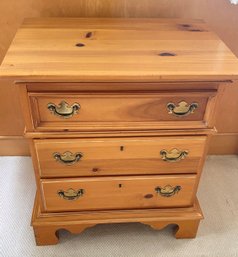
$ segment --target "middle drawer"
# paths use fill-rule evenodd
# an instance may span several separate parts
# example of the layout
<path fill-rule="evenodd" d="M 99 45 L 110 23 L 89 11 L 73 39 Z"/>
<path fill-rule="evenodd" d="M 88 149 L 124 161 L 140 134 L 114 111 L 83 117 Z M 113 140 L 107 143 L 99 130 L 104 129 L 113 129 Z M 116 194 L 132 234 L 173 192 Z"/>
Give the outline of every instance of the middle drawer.
<path fill-rule="evenodd" d="M 165 174 L 188 173 L 196 173 L 201 159 L 204 153 L 206 141 L 206 136 L 167 136 L 165 137 L 114 138 L 78 139 L 38 139 L 34 140 L 35 151 L 39 173 L 41 177 L 65 177 L 88 176 L 127 175 L 150 174 Z"/>

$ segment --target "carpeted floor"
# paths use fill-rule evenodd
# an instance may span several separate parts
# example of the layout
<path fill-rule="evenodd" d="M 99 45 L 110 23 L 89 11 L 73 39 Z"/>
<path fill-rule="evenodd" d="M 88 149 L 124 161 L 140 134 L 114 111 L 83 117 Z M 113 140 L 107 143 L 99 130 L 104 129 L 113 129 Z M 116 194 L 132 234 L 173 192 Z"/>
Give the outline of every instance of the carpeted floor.
<path fill-rule="evenodd" d="M 174 256 L 179 257 L 196 257 L 200 256 L 219 257 L 238 257 L 238 156 L 210 156 L 207 160 L 199 189 L 198 196 L 205 216 L 205 220 L 201 222 L 200 228 L 196 239 L 188 240 L 176 240 L 172 235 L 172 226 L 160 231 L 153 230 L 148 226 L 140 224 L 127 224 L 99 225 L 89 229 L 79 235 L 72 235 L 66 232 L 62 232 L 59 245 L 52 246 L 36 247 L 30 222 L 33 203 L 35 192 L 35 186 L 31 159 L 27 157 L 0 157 L 0 256 L 6 257 L 33 256 L 47 257 L 52 256 L 58 257 L 62 256 L 73 257 L 157 257 L 157 256 L 164 257 Z"/>

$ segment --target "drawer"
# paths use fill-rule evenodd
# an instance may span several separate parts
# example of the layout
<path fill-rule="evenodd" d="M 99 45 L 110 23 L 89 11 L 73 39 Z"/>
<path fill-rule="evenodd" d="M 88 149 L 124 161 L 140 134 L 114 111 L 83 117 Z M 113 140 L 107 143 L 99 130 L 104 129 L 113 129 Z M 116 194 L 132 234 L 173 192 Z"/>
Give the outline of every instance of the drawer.
<path fill-rule="evenodd" d="M 46 212 L 70 211 L 91 210 L 126 209 L 154 208 L 171 207 L 182 207 L 192 205 L 195 192 L 196 175 L 171 176 L 163 175 L 157 176 L 137 176 L 117 177 L 69 179 L 47 180 L 41 180 L 41 187 L 44 206 Z"/>
<path fill-rule="evenodd" d="M 168 136 L 166 137 L 149 137 L 127 138 L 106 138 L 84 139 L 38 139 L 34 140 L 38 169 L 41 177 L 60 177 L 95 176 L 145 174 L 163 174 L 186 173 L 196 173 L 201 159 L 203 155 L 206 142 L 206 136 Z"/>
<path fill-rule="evenodd" d="M 31 92 L 29 95 L 31 106 L 31 114 L 35 129 L 42 130 L 73 130 L 90 131 L 95 130 L 99 131 L 108 130 L 127 130 L 171 128 L 201 128 L 209 126 L 210 115 L 213 108 L 211 104 L 216 91 L 212 91 L 196 92 L 186 92 L 188 91 L 164 93 L 166 92 L 142 93 L 122 93 L 118 92 L 106 93 L 87 93 L 83 92 L 78 94 L 74 92 L 70 93 L 67 92 L 63 93 L 56 92 L 52 93 L 37 93 Z"/>

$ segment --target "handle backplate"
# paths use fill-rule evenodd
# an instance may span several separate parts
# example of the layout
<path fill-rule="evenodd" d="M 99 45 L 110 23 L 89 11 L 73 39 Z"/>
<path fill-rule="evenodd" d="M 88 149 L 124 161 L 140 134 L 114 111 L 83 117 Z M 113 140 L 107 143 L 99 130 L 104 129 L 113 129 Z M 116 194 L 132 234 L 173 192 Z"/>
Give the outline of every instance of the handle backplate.
<path fill-rule="evenodd" d="M 84 190 L 82 189 L 75 190 L 71 188 L 69 188 L 69 189 L 65 191 L 63 190 L 58 190 L 57 195 L 58 193 L 58 196 L 66 200 L 74 200 L 78 199 L 78 198 L 83 196 L 84 192 Z"/>
<path fill-rule="evenodd" d="M 176 148 L 174 148 L 168 151 L 164 149 L 160 151 L 161 158 L 165 161 L 168 162 L 177 162 L 181 160 L 186 158 L 189 153 L 188 150 L 179 150 Z"/>
<path fill-rule="evenodd" d="M 74 103 L 71 105 L 70 105 L 65 101 L 63 100 L 57 105 L 53 103 L 48 103 L 47 107 L 53 115 L 60 117 L 65 119 L 70 118 L 76 114 L 78 114 L 79 109 L 81 108 L 79 103 Z"/>
<path fill-rule="evenodd" d="M 177 106 L 173 103 L 171 102 L 167 104 L 167 109 L 169 114 L 172 114 L 178 117 L 182 117 L 187 116 L 194 113 L 194 112 L 198 107 L 198 103 L 193 103 L 189 104 L 186 102 L 184 101 L 180 101 Z"/>
<path fill-rule="evenodd" d="M 83 154 L 79 152 L 73 154 L 72 152 L 68 151 L 65 152 L 61 154 L 57 152 L 56 151 L 53 155 L 53 158 L 57 161 L 65 165 L 68 165 L 69 166 L 74 164 L 80 161 L 83 156 Z"/>
<path fill-rule="evenodd" d="M 182 187 L 178 185 L 173 187 L 174 186 L 168 185 L 164 186 L 166 187 L 159 187 L 159 186 L 155 188 L 155 191 L 160 195 L 163 197 L 171 197 L 177 193 L 182 189 Z"/>

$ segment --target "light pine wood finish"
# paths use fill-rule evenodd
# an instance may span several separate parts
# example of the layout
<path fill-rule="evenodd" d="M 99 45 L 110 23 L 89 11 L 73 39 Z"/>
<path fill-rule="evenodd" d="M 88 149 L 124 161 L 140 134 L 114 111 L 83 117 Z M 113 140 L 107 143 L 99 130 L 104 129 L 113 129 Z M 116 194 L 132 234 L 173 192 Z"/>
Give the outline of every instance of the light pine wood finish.
<path fill-rule="evenodd" d="M 38 170 L 41 177 L 60 177 L 83 176 L 91 176 L 147 174 L 162 174 L 185 173 L 197 173 L 199 165 L 204 152 L 206 141 L 206 136 L 189 137 L 181 136 L 174 136 L 172 137 L 116 138 L 111 138 L 73 139 L 34 140 L 34 144 L 36 153 Z M 69 165 L 55 159 L 54 154 L 57 153 L 62 154 L 68 151 L 72 153 L 80 153 L 84 156 L 78 161 Z M 163 150 L 170 151 L 176 149 L 181 152 L 187 151 L 188 155 L 182 159 L 179 158 L 173 162 L 169 162 L 169 160 L 163 160 L 160 152 Z"/>
<path fill-rule="evenodd" d="M 218 82 L 190 82 L 144 83 L 140 82 L 132 83 L 28 83 L 30 84 L 18 83 L 21 95 L 21 101 L 24 111 L 27 132 L 35 131 L 57 131 L 55 130 L 72 131 L 79 130 L 83 132 L 87 130 L 96 132 L 103 130 L 134 130 L 135 126 L 142 129 L 170 129 L 207 128 L 213 128 L 215 120 L 214 110 L 214 106 L 216 102 L 216 96 L 219 84 Z M 66 119 L 62 119 L 58 116 L 53 115 L 47 107 L 49 103 L 54 103 L 57 94 L 58 96 L 57 101 L 68 101 L 68 105 L 75 102 L 81 105 L 78 114 Z M 189 106 L 193 103 L 198 103 L 198 108 L 188 115 L 177 117 L 173 114 L 168 114 L 167 104 L 171 102 L 178 106 L 180 102 L 186 100 Z M 230 84 L 229 81 L 224 84 Z M 86 104 L 82 104 L 81 100 Z M 143 100 L 143 104 L 139 103 Z M 46 97 L 49 100 L 45 101 Z M 160 108 L 161 111 L 156 110 Z"/>
<path fill-rule="evenodd" d="M 214 153 L 212 154 L 222 155 L 220 154 L 225 155 L 228 153 L 236 155 L 238 152 L 238 137 L 236 133 L 232 133 L 228 134 L 219 134 L 219 136 L 213 137 L 212 137 L 211 141 L 210 152 Z"/>
<path fill-rule="evenodd" d="M 61 93 L 69 91 L 75 93 L 79 92 L 86 93 L 92 92 L 94 93 L 99 91 L 102 93 L 108 92 L 108 87 L 110 87 L 110 92 L 133 92 L 150 91 L 154 92 L 159 90 L 165 92 L 169 90 L 177 91 L 178 89 L 182 91 L 197 91 L 204 92 L 204 90 L 212 92 L 216 92 L 220 83 L 217 81 L 196 81 L 188 82 L 190 81 L 183 82 L 176 81 L 164 82 L 142 82 L 138 81 L 136 82 L 92 82 L 68 83 L 70 82 L 58 83 L 51 82 L 49 83 L 46 82 L 42 83 L 38 82 L 30 83 L 21 83 L 25 85 L 28 93 L 29 91 L 29 95 L 34 92 L 43 93 L 61 92 Z M 229 86 L 231 81 L 226 81 Z"/>
<path fill-rule="evenodd" d="M 196 179 L 196 175 L 185 175 L 181 176 L 169 175 L 160 176 L 155 176 L 112 177 L 96 178 L 84 178 L 47 180 L 41 180 L 41 185 L 45 210 L 47 212 L 69 211 L 86 210 L 129 209 L 148 208 L 171 207 L 182 207 L 191 206 L 193 202 L 194 186 Z M 62 190 L 66 194 L 69 189 L 78 190 L 83 189 L 83 195 L 74 200 L 68 200 L 63 198 L 58 195 L 58 192 Z M 179 186 L 181 189 L 173 195 L 169 197 L 163 196 L 156 192 L 156 187 L 165 188 L 167 185 L 173 189 Z"/>
<path fill-rule="evenodd" d="M 32 117 L 35 129 L 40 130 L 42 129 L 47 130 L 69 129 L 74 130 L 109 130 L 118 129 L 122 130 L 129 129 L 134 129 L 135 125 L 138 129 L 151 128 L 160 128 L 203 127 L 209 126 L 209 105 L 216 93 L 215 91 L 207 92 L 162 92 L 152 92 L 131 93 L 127 92 L 126 94 L 118 92 L 109 93 L 93 93 L 70 94 L 55 92 L 50 94 L 38 93 L 30 93 L 29 95 L 32 108 Z M 50 102 L 58 107 L 63 100 L 71 106 L 75 103 L 80 104 L 80 109 L 78 113 L 67 119 L 54 115 L 47 107 Z M 170 102 L 178 106 L 181 101 L 185 101 L 189 106 L 195 103 L 199 106 L 193 113 L 182 117 L 178 117 L 169 113 L 167 106 Z"/>
<path fill-rule="evenodd" d="M 1 141 L 0 148 L 0 156 L 16 156 L 14 155 L 21 156 L 21 155 L 25 156 L 29 155 L 29 149 L 27 141 L 20 136 L 0 136 L 0 143 Z"/>
<path fill-rule="evenodd" d="M 124 210 L 105 211 L 77 212 L 52 213 L 43 213 L 39 205 L 39 196 L 37 194 L 32 216 L 32 225 L 34 229 L 36 244 L 39 245 L 50 245 L 57 244 L 59 239 L 58 230 L 63 229 L 67 230 L 72 233 L 80 233 L 89 228 L 98 224 L 111 223 L 140 222 L 150 226 L 154 229 L 162 229 L 170 224 L 175 224 L 175 238 L 194 238 L 197 233 L 199 222 L 204 218 L 198 202 L 196 198 L 192 207 L 184 208 L 156 209 Z"/>
<path fill-rule="evenodd" d="M 134 136 L 142 137 L 145 136 L 172 136 L 176 135 L 185 136 L 191 135 L 192 136 L 199 135 L 197 136 L 204 135 L 214 135 L 218 132 L 217 131 L 215 127 L 211 129 L 205 128 L 207 129 L 189 129 L 189 130 L 185 128 L 179 130 L 173 129 L 167 130 L 163 129 L 149 130 L 145 130 L 141 131 L 131 130 L 127 131 L 127 130 L 123 131 L 123 136 L 129 137 Z M 106 138 L 115 137 L 120 137 L 122 136 L 120 132 L 121 131 L 99 131 L 101 132 L 96 131 L 92 133 L 92 132 L 88 131 L 84 132 L 78 131 L 67 131 L 69 130 L 63 132 L 71 132 L 69 133 L 64 133 L 64 139 L 68 138 L 72 139 L 77 138 L 94 138 L 95 136 L 100 137 L 108 137 Z M 25 130 L 25 137 L 30 139 L 33 138 L 60 138 L 62 139 L 62 132 L 58 131 L 53 131 L 47 132 L 43 131 L 27 132 Z"/>
<path fill-rule="evenodd" d="M 223 93 L 225 87 L 238 78 L 238 62 L 236 58 L 220 39 L 200 20 L 156 19 L 47 19 L 28 19 L 20 29 L 0 69 L 1 76 L 15 79 L 20 89 L 21 102 L 26 124 L 25 133 L 30 142 L 38 192 L 33 219 L 33 224 L 38 244 L 49 244 L 58 242 L 54 232 L 68 219 L 67 228 L 73 232 L 80 232 L 87 227 L 100 223 L 107 223 L 110 215 L 112 222 L 136 222 L 140 212 L 140 221 L 158 229 L 174 222 L 181 228 L 175 236 L 182 238 L 195 237 L 202 214 L 195 197 L 211 134 L 216 130 L 214 127 L 217 101 Z M 155 162 L 161 151 L 156 149 L 163 146 L 163 154 L 175 148 L 175 143 L 177 148 L 186 147 L 181 166 L 176 162 L 167 166 L 164 161 Z M 80 109 L 72 116 L 62 119 L 52 114 L 54 108 L 49 110 L 49 103 L 58 105 L 62 101 L 80 104 Z M 196 102 L 196 108 L 177 117 L 167 113 L 168 104 L 184 102 Z M 72 159 L 67 162 L 74 168 L 66 167 L 57 169 L 55 165 L 63 161 L 68 150 L 77 153 L 78 163 L 85 165 L 83 169 L 76 169 Z M 105 165 L 105 174 L 87 175 L 88 171 L 95 168 L 92 164 Z M 82 218 L 73 230 L 74 221 L 73 216 Z M 90 215 L 96 215 L 93 222 L 88 221 Z M 51 227 L 48 218 L 55 223 Z M 57 160 L 52 163 L 53 154 Z M 151 219 L 152 212 L 157 214 Z M 75 173 L 82 170 L 82 175 Z"/>
<path fill-rule="evenodd" d="M 157 19 L 102 19 L 44 18 L 27 19 L 18 31 L 14 40 L 0 68 L 0 75 L 13 78 L 17 80 L 30 81 L 39 79 L 47 81 L 65 80 L 70 81 L 135 81 L 188 80 L 229 80 L 238 78 L 238 60 L 225 44 L 201 20 Z M 159 56 L 164 53 L 170 53 L 176 56 Z M 81 44 L 82 48 L 75 45 Z M 36 69 L 32 69 L 34 64 Z"/>
<path fill-rule="evenodd" d="M 238 18 L 237 14 L 238 6 L 230 4 L 229 0 L 185 0 L 181 1 L 155 0 L 141 0 L 137 2 L 130 0 L 93 0 L 61 1 L 59 5 L 56 0 L 49 1 L 41 0 L 37 1 L 29 0 L 22 0 L 21 2 L 10 0 L 0 2 L 0 27 L 3 32 L 0 36 L 0 62 L 1 62 L 14 36 L 17 29 L 22 22 L 23 18 L 28 17 L 50 16 L 59 17 L 65 16 L 72 17 L 97 17 L 101 16 L 108 17 L 162 17 L 171 18 L 175 17 L 186 18 L 197 18 L 204 19 L 209 25 L 222 39 L 232 50 L 237 56 L 238 52 L 238 35 L 237 28 Z M 19 111 L 19 104 L 15 88 L 11 86 L 13 82 L 12 79 L 6 80 L 1 79 L 0 84 L 0 110 L 1 121 L 0 128 L 0 135 L 5 136 L 14 136 L 11 140 L 10 145 L 6 148 L 6 140 L 0 143 L 0 155 L 8 154 L 12 155 L 27 154 L 28 150 L 26 142 L 22 143 L 23 139 L 18 141 L 15 136 L 22 136 L 24 126 L 22 118 Z M 237 153 L 237 138 L 238 126 L 236 121 L 237 113 L 237 82 L 231 86 L 225 88 L 223 100 L 219 102 L 218 107 L 220 110 L 216 125 L 219 133 L 215 136 L 211 143 L 210 153 L 221 154 Z M 224 103 L 230 103 L 226 105 L 227 110 L 224 112 Z M 223 142 L 226 142 L 226 148 L 223 147 Z M 235 137 L 234 141 L 229 138 Z M 8 112 L 4 112 L 7 108 Z"/>

